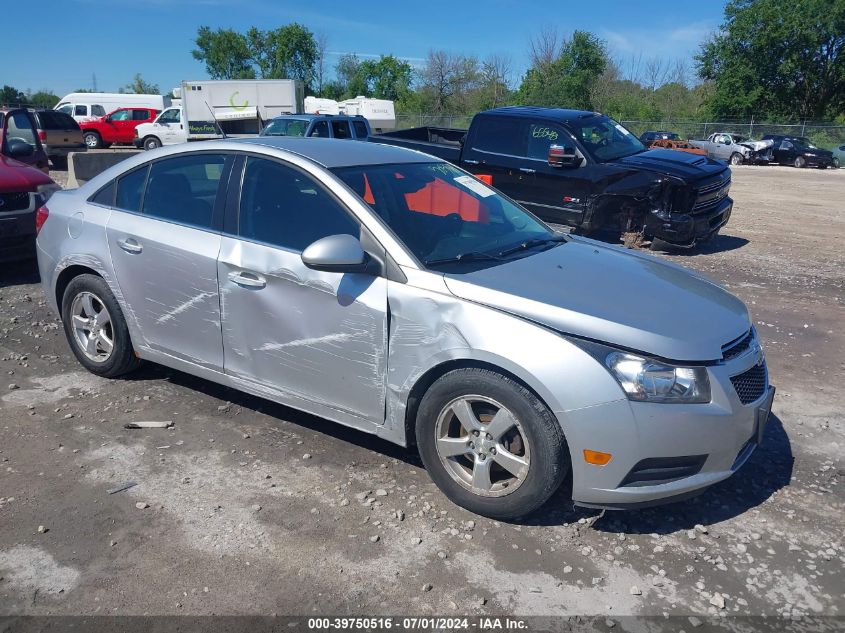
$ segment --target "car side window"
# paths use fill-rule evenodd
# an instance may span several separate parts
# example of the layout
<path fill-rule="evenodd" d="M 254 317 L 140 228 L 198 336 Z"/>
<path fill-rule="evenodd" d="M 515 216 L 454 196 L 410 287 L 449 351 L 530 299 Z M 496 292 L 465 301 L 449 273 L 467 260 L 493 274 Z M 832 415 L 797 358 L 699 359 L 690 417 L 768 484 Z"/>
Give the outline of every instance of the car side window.
<path fill-rule="evenodd" d="M 7 139 L 18 138 L 23 140 L 28 144 L 35 145 L 35 131 L 32 123 L 24 111 L 15 111 L 8 117 L 7 126 Z"/>
<path fill-rule="evenodd" d="M 92 106 L 92 115 L 95 116 L 105 116 L 106 113 L 103 107 L 100 105 L 96 104 Z"/>
<path fill-rule="evenodd" d="M 124 175 L 117 180 L 117 191 L 114 204 L 116 208 L 137 213 L 140 209 L 146 180 L 149 169 L 147 165 Z"/>
<path fill-rule="evenodd" d="M 130 110 L 119 110 L 109 115 L 108 120 L 111 121 L 125 121 L 130 119 L 132 114 Z"/>
<path fill-rule="evenodd" d="M 87 116 L 88 112 L 87 106 L 85 105 L 76 105 L 74 108 L 74 116 Z"/>
<path fill-rule="evenodd" d="M 142 213 L 155 218 L 205 229 L 212 228 L 213 212 L 218 193 L 226 159 L 226 154 L 195 153 L 154 162 L 151 167 L 149 179 L 144 197 Z"/>
<path fill-rule="evenodd" d="M 316 240 L 336 234 L 360 235 L 359 224 L 341 204 L 318 183 L 304 173 L 275 161 L 248 156 L 243 177 L 239 212 L 238 233 L 241 237 L 300 252 Z"/>
<path fill-rule="evenodd" d="M 334 138 L 341 139 L 347 139 L 351 138 L 351 133 L 349 123 L 349 121 L 343 120 L 340 120 L 331 122 L 332 130 Z"/>
<path fill-rule="evenodd" d="M 473 149 L 486 152 L 521 157 L 526 156 L 527 146 L 527 136 L 524 132 L 525 128 L 525 122 L 519 118 L 501 117 L 482 117 L 475 126 L 476 130 L 472 142 Z"/>
<path fill-rule="evenodd" d="M 114 206 L 115 190 L 115 181 L 111 181 L 109 184 L 102 188 L 93 196 L 89 200 L 90 202 L 101 205 L 110 207 Z"/>
<path fill-rule="evenodd" d="M 368 136 L 367 125 L 362 121 L 355 120 L 357 121 L 353 121 L 353 126 L 356 138 L 365 138 Z"/>
<path fill-rule="evenodd" d="M 793 144 L 789 141 L 784 139 L 781 143 L 780 148 L 782 150 L 788 150 L 793 148 Z"/>
<path fill-rule="evenodd" d="M 567 144 L 572 145 L 573 144 L 562 129 L 547 123 L 539 123 L 533 122 L 529 124 L 528 147 L 528 158 L 536 159 L 545 161 L 548 160 L 548 150 L 551 145 L 562 145 Z"/>
<path fill-rule="evenodd" d="M 326 138 L 329 137 L 328 123 L 324 120 L 320 120 L 315 123 L 311 132 L 310 136 L 315 137 L 322 137 Z"/>
<path fill-rule="evenodd" d="M 132 120 L 139 121 L 145 121 L 150 118 L 148 110 L 132 110 Z"/>

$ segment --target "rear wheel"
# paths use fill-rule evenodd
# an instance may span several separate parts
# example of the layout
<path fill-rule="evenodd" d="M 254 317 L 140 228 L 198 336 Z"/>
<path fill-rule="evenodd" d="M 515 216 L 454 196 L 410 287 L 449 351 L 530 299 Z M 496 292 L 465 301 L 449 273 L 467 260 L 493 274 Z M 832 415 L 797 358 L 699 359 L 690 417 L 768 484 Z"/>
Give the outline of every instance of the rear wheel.
<path fill-rule="evenodd" d="M 86 145 L 90 149 L 96 149 L 101 148 L 103 144 L 102 140 L 100 136 L 97 132 L 91 131 L 86 131 L 83 136 L 83 139 Z"/>
<path fill-rule="evenodd" d="M 537 509 L 557 490 L 569 468 L 568 450 L 559 423 L 541 401 L 526 388 L 509 378 L 486 369 L 466 368 L 449 372 L 435 382 L 423 397 L 417 416 L 416 435 L 421 458 L 432 479 L 451 501 L 473 512 L 494 518 L 513 519 L 524 516 Z"/>
<path fill-rule="evenodd" d="M 799 168 L 804 168 L 806 165 L 806 161 L 803 157 L 799 156 L 797 157 L 796 157 L 793 163 L 794 167 Z"/>
<path fill-rule="evenodd" d="M 152 150 L 161 147 L 162 145 L 161 141 L 156 137 L 150 136 L 145 138 L 143 142 L 143 146 L 145 150 Z"/>
<path fill-rule="evenodd" d="M 835 157 L 834 159 L 833 157 L 833 168 L 838 169 L 840 168 L 840 159 Z"/>
<path fill-rule="evenodd" d="M 739 165 L 743 163 L 743 159 L 742 155 L 737 152 L 734 152 L 730 157 L 729 161 L 731 165 Z"/>
<path fill-rule="evenodd" d="M 119 305 L 103 279 L 95 275 L 85 274 L 76 277 L 67 285 L 62 301 L 62 319 L 66 336 L 73 352 L 81 364 L 94 374 L 110 378 L 124 374 L 137 368 L 141 362 L 135 356 L 127 326 Z"/>

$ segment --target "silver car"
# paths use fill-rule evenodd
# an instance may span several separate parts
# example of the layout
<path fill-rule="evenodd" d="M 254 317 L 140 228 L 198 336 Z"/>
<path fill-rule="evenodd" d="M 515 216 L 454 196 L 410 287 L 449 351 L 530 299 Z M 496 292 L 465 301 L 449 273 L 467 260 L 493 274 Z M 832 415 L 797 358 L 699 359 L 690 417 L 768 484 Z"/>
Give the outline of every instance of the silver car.
<path fill-rule="evenodd" d="M 265 137 L 174 146 L 131 157 L 75 190 L 56 193 L 39 216 L 38 257 L 43 288 L 50 305 L 60 314 L 70 346 L 82 366 L 109 378 L 129 372 L 145 359 L 305 411 L 417 449 L 433 481 L 457 504 L 489 517 L 516 518 L 540 508 L 571 471 L 573 501 L 584 506 L 626 508 L 675 500 L 699 492 L 738 470 L 762 439 L 773 396 L 762 351 L 744 304 L 714 283 L 680 267 L 588 239 L 555 233 L 525 210 L 469 174 L 432 156 L 386 145 L 315 139 Z"/>

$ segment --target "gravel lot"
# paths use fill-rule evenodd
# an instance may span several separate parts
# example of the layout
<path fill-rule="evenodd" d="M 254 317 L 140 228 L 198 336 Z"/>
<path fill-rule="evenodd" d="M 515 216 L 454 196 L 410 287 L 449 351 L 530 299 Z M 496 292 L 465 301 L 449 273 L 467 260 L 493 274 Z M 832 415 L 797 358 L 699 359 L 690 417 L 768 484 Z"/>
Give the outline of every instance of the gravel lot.
<path fill-rule="evenodd" d="M 738 474 L 692 501 L 644 511 L 606 514 L 573 508 L 564 487 L 541 512 L 522 524 L 500 523 L 472 515 L 450 504 L 431 483 L 415 455 L 369 436 L 164 368 L 149 366 L 125 380 L 107 381 L 86 373 L 70 354 L 58 321 L 45 307 L 33 264 L 6 267 L 0 279 L 0 366 L 7 376 L 0 386 L 0 614 L 444 614 L 599 615 L 607 619 L 630 614 L 701 616 L 710 614 L 837 615 L 845 614 L 843 450 L 845 443 L 844 355 L 845 171 L 798 170 L 779 167 L 741 167 L 734 169 L 734 213 L 722 236 L 703 250 L 659 254 L 701 271 L 727 286 L 749 305 L 765 346 L 777 395 L 764 444 Z M 140 420 L 172 420 L 173 429 L 125 430 L 123 424 Z M 139 485 L 111 496 L 105 491 L 129 480 Z"/>

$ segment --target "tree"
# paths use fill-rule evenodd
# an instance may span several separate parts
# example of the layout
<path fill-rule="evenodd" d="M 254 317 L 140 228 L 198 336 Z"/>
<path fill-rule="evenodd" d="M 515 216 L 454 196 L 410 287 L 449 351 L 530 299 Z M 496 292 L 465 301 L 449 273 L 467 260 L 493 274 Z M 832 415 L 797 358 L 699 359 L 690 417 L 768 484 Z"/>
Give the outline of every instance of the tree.
<path fill-rule="evenodd" d="M 377 61 L 368 60 L 360 64 L 359 73 L 367 89 L 365 94 L 380 99 L 397 100 L 405 93 L 409 91 L 412 78 L 412 67 L 408 63 L 401 60 L 392 55 L 382 55 Z"/>
<path fill-rule="evenodd" d="M 198 29 L 197 37 L 195 41 L 197 48 L 192 51 L 193 57 L 205 64 L 207 72 L 212 79 L 252 79 L 256 77 L 252 62 L 253 57 L 248 43 L 247 37 L 231 29 L 219 29 L 213 32 L 208 26 L 203 26 Z"/>
<path fill-rule="evenodd" d="M 0 104 L 9 105 L 16 105 L 26 103 L 26 95 L 14 87 L 5 84 L 0 91 Z"/>
<path fill-rule="evenodd" d="M 420 72 L 421 103 L 427 104 L 431 111 L 438 114 L 453 113 L 462 113 L 471 108 L 469 95 L 478 88 L 480 76 L 478 61 L 476 57 L 449 53 L 442 50 L 430 50 L 424 67 Z"/>
<path fill-rule="evenodd" d="M 120 92 L 134 94 L 160 94 L 159 86 L 156 84 L 152 84 L 145 81 L 140 73 L 136 73 L 134 76 L 133 81 L 118 90 Z"/>
<path fill-rule="evenodd" d="M 834 117 L 845 108 L 845 0 L 803 0 L 799 2 L 785 2 L 778 0 L 731 0 L 725 7 L 725 20 L 720 31 L 704 44 L 696 58 L 699 77 L 714 84 L 709 105 L 715 115 L 723 117 L 768 117 L 815 118 Z"/>
<path fill-rule="evenodd" d="M 323 32 L 319 32 L 315 37 L 315 41 L 317 53 L 317 59 L 315 67 L 315 78 L 317 95 L 322 97 L 325 83 L 326 65 L 326 59 L 328 44 L 328 36 Z"/>
<path fill-rule="evenodd" d="M 550 35 L 546 36 L 540 54 L 535 52 L 536 45 L 532 43 L 531 57 L 538 62 L 527 71 L 518 92 L 518 100 L 523 104 L 584 109 L 588 110 L 593 109 L 591 94 L 592 87 L 608 66 L 608 57 L 604 42 L 592 33 L 581 31 L 575 31 L 571 38 L 566 39 L 558 48 L 556 41 L 552 41 Z M 559 50 L 558 56 L 549 62 L 549 55 L 551 50 Z"/>
<path fill-rule="evenodd" d="M 367 90 L 367 85 L 361 69 L 362 63 L 356 54 L 352 53 L 346 53 L 340 57 L 335 67 L 336 81 L 336 86 L 339 92 L 338 97 L 331 97 L 338 99 L 346 97 L 353 97 L 365 94 Z"/>
<path fill-rule="evenodd" d="M 42 90 L 31 94 L 28 94 L 26 99 L 28 103 L 38 108 L 47 109 L 52 109 L 59 102 L 60 97 L 50 92 Z"/>
<path fill-rule="evenodd" d="M 305 27 L 297 23 L 292 23 L 267 34 L 273 48 L 272 55 L 274 62 L 272 76 L 262 74 L 262 78 L 284 78 L 302 80 L 307 89 L 311 87 L 316 74 L 315 70 L 318 54 L 317 46 L 313 33 Z"/>

